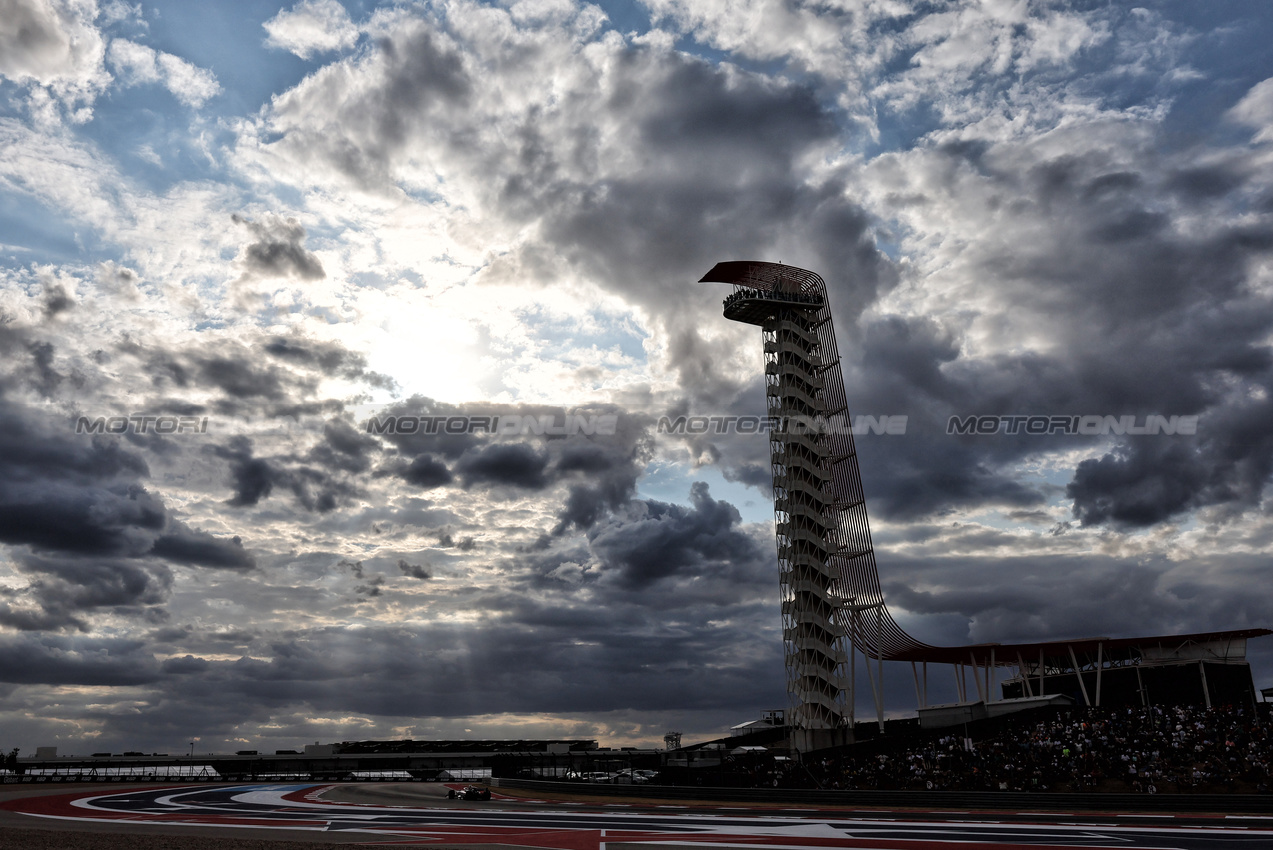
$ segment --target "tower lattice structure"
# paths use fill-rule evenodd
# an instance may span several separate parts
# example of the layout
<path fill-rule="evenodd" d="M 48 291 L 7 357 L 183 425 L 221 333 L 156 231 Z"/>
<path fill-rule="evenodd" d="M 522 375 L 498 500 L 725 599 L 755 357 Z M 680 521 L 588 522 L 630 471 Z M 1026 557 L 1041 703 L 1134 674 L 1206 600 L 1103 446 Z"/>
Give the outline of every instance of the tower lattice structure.
<path fill-rule="evenodd" d="M 724 302 L 725 318 L 759 326 L 763 333 L 771 467 L 782 606 L 783 635 L 791 725 L 804 730 L 838 730 L 852 723 L 853 706 L 845 691 L 852 692 L 856 651 L 879 663 L 898 652 L 924 647 L 896 624 L 883 604 L 833 325 L 824 280 L 813 272 L 781 264 L 743 261 L 718 263 L 700 282 L 732 283 L 735 291 Z M 877 706 L 882 711 L 882 691 L 871 680 Z"/>

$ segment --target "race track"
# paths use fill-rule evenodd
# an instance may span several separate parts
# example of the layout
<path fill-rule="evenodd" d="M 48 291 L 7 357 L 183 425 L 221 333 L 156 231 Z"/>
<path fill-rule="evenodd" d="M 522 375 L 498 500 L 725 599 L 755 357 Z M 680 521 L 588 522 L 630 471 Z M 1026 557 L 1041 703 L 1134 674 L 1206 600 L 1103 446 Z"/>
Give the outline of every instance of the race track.
<path fill-rule="evenodd" d="M 1273 818 L 1255 817 L 1029 813 L 1025 812 L 936 812 L 682 806 L 615 803 L 587 803 L 501 798 L 488 802 L 447 800 L 444 786 L 413 784 L 356 785 L 304 784 L 255 784 L 251 785 L 154 787 L 113 790 L 96 789 L 9 799 L 0 804 L 2 810 L 32 818 L 122 828 L 139 834 L 154 825 L 198 827 L 203 836 L 213 828 L 278 830 L 281 838 L 322 837 L 352 843 L 411 845 L 494 845 L 580 850 L 656 844 L 663 847 L 818 848 L 998 848 L 1178 848 L 1188 850 L 1273 848 Z"/>

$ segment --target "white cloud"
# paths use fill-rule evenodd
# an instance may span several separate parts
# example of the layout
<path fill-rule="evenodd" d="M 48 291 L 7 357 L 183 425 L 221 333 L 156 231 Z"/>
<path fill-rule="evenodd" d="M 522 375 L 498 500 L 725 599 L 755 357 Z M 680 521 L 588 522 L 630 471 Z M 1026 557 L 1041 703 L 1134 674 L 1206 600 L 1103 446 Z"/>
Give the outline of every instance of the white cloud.
<path fill-rule="evenodd" d="M 356 44 L 360 31 L 353 23 L 343 5 L 335 0 L 303 0 L 290 9 L 281 11 L 263 25 L 268 34 L 266 41 L 267 46 L 288 50 L 303 59 L 307 59 L 316 54 L 330 52 L 348 48 Z"/>
<path fill-rule="evenodd" d="M 179 101 L 196 108 L 221 92 L 221 88 L 214 74 L 172 54 L 160 52 L 157 56 L 157 62 L 162 72 L 165 86 Z"/>
<path fill-rule="evenodd" d="M 161 81 L 156 50 L 125 39 L 116 39 L 110 44 L 109 61 L 126 84 L 157 83 Z"/>
<path fill-rule="evenodd" d="M 102 7 L 101 16 L 108 23 L 130 22 L 143 28 L 149 27 L 143 16 L 142 3 L 130 4 L 121 0 L 110 0 Z"/>
<path fill-rule="evenodd" d="M 124 39 L 114 39 L 110 45 L 108 58 L 125 85 L 161 83 L 182 103 L 197 108 L 221 92 L 221 87 L 214 74 L 172 54 L 164 52 Z"/>
<path fill-rule="evenodd" d="M 63 79 L 90 75 L 100 63 L 102 45 L 100 37 L 92 23 L 96 13 L 96 4 L 92 2 L 58 2 L 54 0 L 1 0 L 0 5 L 0 74 L 14 80 L 34 80 L 48 85 Z"/>
<path fill-rule="evenodd" d="M 56 123 L 58 113 L 52 104 L 57 103 L 69 109 L 72 120 L 83 123 L 91 117 L 91 104 L 111 79 L 103 67 L 104 42 L 94 22 L 98 12 L 95 0 L 0 0 L 0 76 L 31 87 L 28 105 L 34 115 L 45 125 Z"/>
<path fill-rule="evenodd" d="M 1273 77 L 1263 81 L 1252 87 L 1240 101 L 1228 111 L 1227 115 L 1231 120 L 1257 129 L 1256 141 L 1273 141 Z"/>

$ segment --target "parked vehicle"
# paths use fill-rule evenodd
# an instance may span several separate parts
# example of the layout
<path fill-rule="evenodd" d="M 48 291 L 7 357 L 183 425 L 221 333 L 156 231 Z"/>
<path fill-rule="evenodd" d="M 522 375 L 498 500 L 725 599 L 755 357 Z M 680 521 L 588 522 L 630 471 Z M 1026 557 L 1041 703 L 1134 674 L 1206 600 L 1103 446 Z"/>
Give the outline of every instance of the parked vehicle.
<path fill-rule="evenodd" d="M 624 769 L 615 774 L 612 780 L 613 784 L 644 784 L 649 782 L 649 777 L 642 774 L 653 772 L 647 771 L 637 771 Z"/>

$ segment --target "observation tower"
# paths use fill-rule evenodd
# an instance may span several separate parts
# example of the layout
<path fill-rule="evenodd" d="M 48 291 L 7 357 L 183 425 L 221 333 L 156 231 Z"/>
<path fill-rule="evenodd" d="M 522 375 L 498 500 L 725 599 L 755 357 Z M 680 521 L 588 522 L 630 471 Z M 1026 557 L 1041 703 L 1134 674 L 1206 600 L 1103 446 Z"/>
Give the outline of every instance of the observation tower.
<path fill-rule="evenodd" d="M 1137 638 L 1095 637 L 1027 643 L 934 647 L 912 638 L 892 619 L 882 596 L 825 282 L 814 272 L 777 263 L 734 261 L 718 263 L 699 282 L 732 284 L 734 291 L 724 302 L 724 317 L 762 328 L 786 674 L 793 745 L 803 752 L 851 742 L 854 724 L 856 657 L 862 654 L 880 726 L 883 731 L 883 661 L 910 662 L 922 726 L 940 726 L 1055 703 L 1055 697 L 1085 705 L 1212 704 L 1213 700 L 1254 704 L 1254 688 L 1246 655 L 1246 641 L 1273 633 L 1263 628 Z M 952 665 L 958 702 L 931 707 L 928 700 L 928 662 Z M 996 674 L 1001 667 L 1015 668 L 1015 675 L 1003 682 L 1003 696 L 996 697 Z M 967 684 L 969 670 L 976 694 Z"/>
<path fill-rule="evenodd" d="M 732 284 L 735 290 L 724 302 L 725 318 L 759 326 L 763 332 L 767 404 L 787 683 L 790 702 L 789 722 L 806 738 L 796 745 L 804 750 L 848 742 L 854 711 L 852 695 L 857 651 L 862 651 L 869 671 L 874 658 L 877 675 L 868 676 L 882 724 L 882 660 L 896 652 L 923 647 L 895 623 L 883 604 L 834 331 L 823 279 L 813 272 L 781 264 L 743 261 L 719 263 L 699 281 Z"/>

